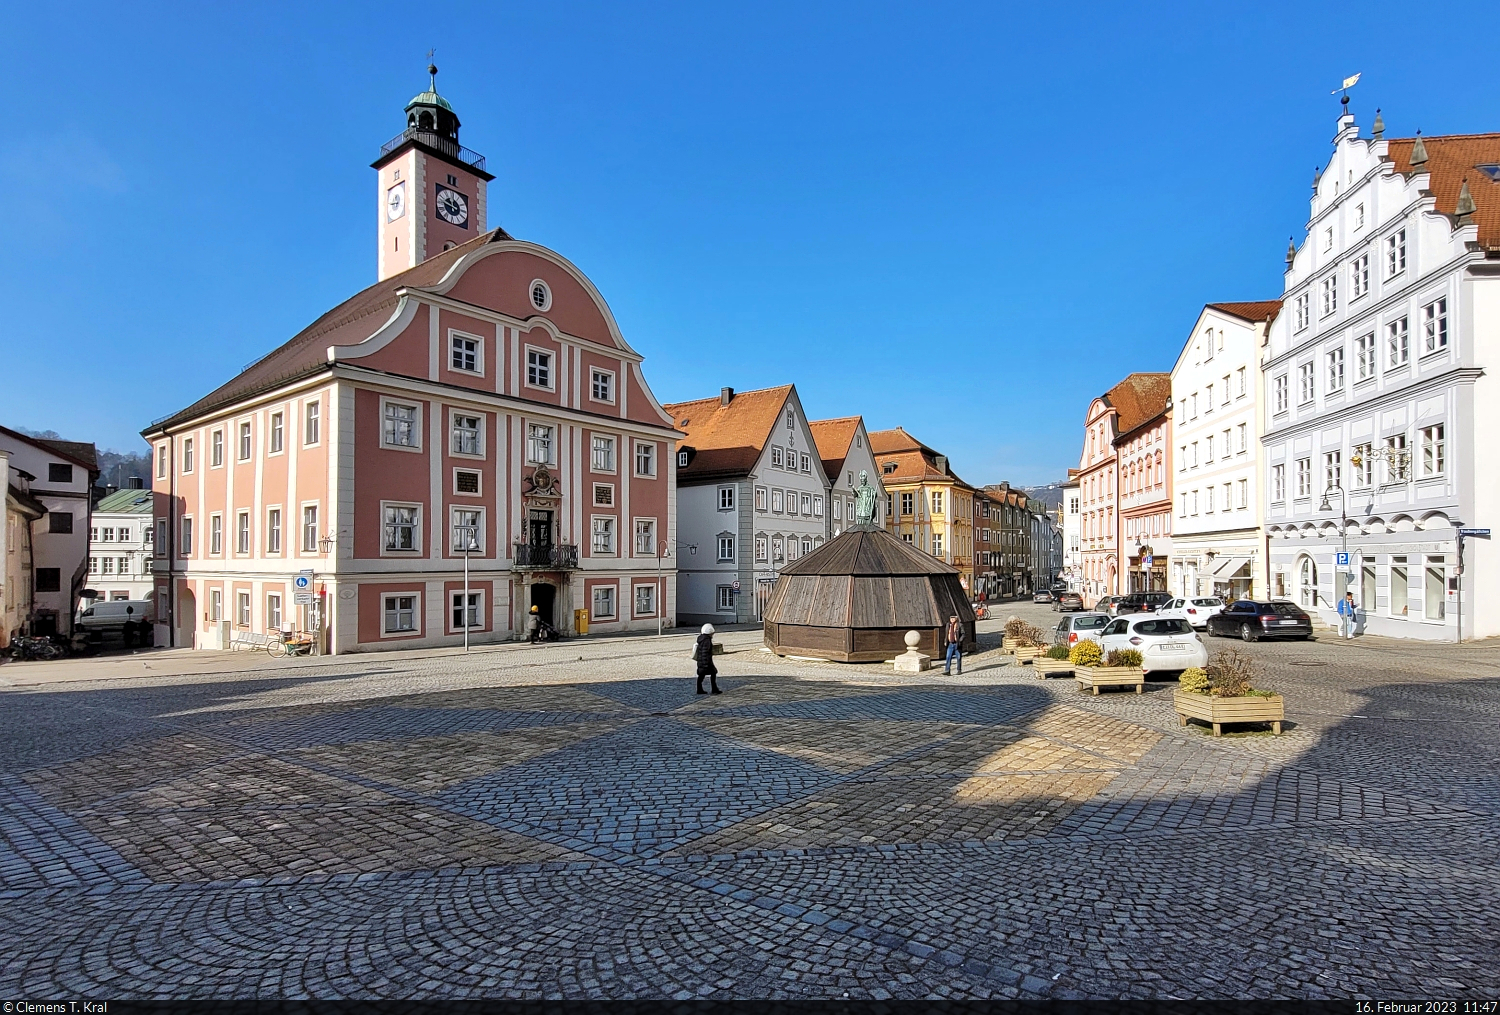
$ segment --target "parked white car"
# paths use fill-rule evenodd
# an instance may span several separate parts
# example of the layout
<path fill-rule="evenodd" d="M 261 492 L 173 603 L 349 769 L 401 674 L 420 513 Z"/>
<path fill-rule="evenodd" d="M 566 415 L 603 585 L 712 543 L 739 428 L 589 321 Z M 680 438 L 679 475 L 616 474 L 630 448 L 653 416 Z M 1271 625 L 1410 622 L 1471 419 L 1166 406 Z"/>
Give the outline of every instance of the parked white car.
<path fill-rule="evenodd" d="M 1180 671 L 1188 668 L 1206 666 L 1208 658 L 1207 648 L 1185 619 L 1171 617 L 1163 618 L 1153 614 L 1137 614 L 1131 616 L 1113 619 L 1101 634 L 1100 642 L 1106 658 L 1111 651 L 1129 649 L 1141 651 L 1145 671 L 1149 673 L 1160 671 Z"/>
<path fill-rule="evenodd" d="M 1173 617 L 1186 620 L 1196 629 L 1206 629 L 1209 617 L 1216 615 L 1224 609 L 1225 605 L 1222 599 L 1215 597 L 1192 597 L 1188 598 L 1175 598 L 1162 606 L 1154 613 L 1157 617 Z"/>

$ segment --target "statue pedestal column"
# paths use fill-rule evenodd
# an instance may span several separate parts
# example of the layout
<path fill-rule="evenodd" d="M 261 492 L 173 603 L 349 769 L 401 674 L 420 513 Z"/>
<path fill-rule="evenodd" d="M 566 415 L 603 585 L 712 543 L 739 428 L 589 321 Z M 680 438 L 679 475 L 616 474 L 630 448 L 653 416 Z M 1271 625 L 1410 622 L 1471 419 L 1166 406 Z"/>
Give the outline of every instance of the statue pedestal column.
<path fill-rule="evenodd" d="M 893 661 L 895 672 L 904 672 L 919 673 L 928 669 L 931 662 L 931 657 L 919 651 L 917 647 L 920 643 L 921 637 L 917 631 L 908 631 L 904 637 L 904 641 L 907 646 L 907 650 Z"/>

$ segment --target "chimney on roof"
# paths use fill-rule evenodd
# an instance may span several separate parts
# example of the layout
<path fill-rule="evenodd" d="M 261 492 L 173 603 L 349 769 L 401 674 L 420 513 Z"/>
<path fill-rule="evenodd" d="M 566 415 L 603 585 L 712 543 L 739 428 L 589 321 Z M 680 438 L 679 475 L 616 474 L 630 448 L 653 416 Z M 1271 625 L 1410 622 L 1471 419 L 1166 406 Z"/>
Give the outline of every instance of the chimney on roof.
<path fill-rule="evenodd" d="M 1454 212 L 1457 227 L 1461 227 L 1472 223 L 1476 207 L 1466 177 L 1464 177 L 1461 186 Z"/>
<path fill-rule="evenodd" d="M 138 476 L 130 476 L 126 482 L 126 488 L 131 489 L 144 489 L 143 478 Z"/>
<path fill-rule="evenodd" d="M 938 470 L 947 475 L 948 469 L 948 460 L 946 456 L 940 455 L 935 456 L 935 463 Z"/>
<path fill-rule="evenodd" d="M 1428 154 L 1423 140 L 1418 129 L 1409 159 L 1410 164 L 1414 170 L 1420 171 L 1428 160 Z"/>
<path fill-rule="evenodd" d="M 104 496 L 109 496 L 116 492 L 118 488 L 113 484 L 109 484 L 107 483 L 104 488 Z"/>
<path fill-rule="evenodd" d="M 728 406 L 731 402 L 734 396 L 734 388 L 725 386 L 721 388 L 721 406 Z"/>

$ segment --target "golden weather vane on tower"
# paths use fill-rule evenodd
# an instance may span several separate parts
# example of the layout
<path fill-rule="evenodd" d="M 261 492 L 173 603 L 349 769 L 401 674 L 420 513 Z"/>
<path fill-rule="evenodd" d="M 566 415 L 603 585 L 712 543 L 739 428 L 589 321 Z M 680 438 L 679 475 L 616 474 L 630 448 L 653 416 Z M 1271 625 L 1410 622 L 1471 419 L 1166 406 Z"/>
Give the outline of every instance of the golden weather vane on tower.
<path fill-rule="evenodd" d="M 1349 77 L 1344 78 L 1341 87 L 1333 90 L 1330 94 L 1338 94 L 1342 91 L 1346 98 L 1348 90 L 1356 85 L 1361 77 L 1361 73 L 1357 73 Z"/>

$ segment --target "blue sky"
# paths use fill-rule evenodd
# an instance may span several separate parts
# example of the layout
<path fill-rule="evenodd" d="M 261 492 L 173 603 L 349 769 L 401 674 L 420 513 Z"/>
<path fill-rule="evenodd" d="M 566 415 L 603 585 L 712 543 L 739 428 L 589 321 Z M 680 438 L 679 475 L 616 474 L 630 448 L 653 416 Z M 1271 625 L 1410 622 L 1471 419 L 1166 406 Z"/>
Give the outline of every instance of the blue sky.
<path fill-rule="evenodd" d="M 1329 90 L 1359 70 L 1351 106 L 1365 128 L 1381 105 L 1390 136 L 1500 131 L 1492 64 L 1498 5 L 1316 3 L 1127 5 L 863 4 L 25 4 L 0 2 L 0 75 L 9 116 L 0 151 L 0 182 L 12 206 L 0 219 L 1 421 L 132 451 L 145 424 L 190 403 L 375 277 L 375 153 L 402 125 L 402 105 L 425 85 L 425 50 L 436 46 L 440 89 L 463 118 L 463 143 L 489 157 L 491 224 L 561 251 L 598 283 L 663 402 L 794 381 L 814 416 L 864 415 L 871 429 L 900 425 L 944 452 L 970 482 L 1046 483 L 1076 463 L 1086 403 L 1130 370 L 1167 370 L 1203 302 L 1277 297 L 1287 236 L 1301 237 L 1314 166 L 1326 161 L 1339 104 Z"/>

